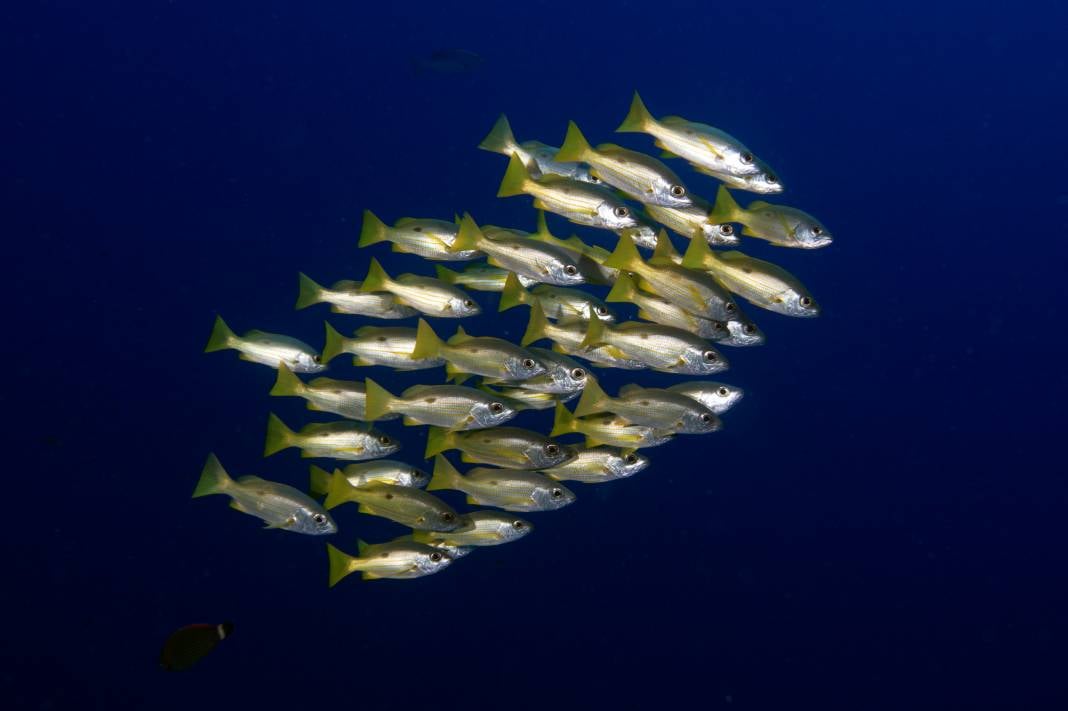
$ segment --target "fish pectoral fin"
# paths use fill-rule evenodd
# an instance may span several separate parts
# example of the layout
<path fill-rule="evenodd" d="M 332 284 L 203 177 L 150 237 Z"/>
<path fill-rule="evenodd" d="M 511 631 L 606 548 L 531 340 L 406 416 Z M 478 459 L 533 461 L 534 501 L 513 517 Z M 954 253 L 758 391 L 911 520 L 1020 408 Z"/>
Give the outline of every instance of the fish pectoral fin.
<path fill-rule="evenodd" d="M 409 416 L 404 416 L 402 420 L 403 425 L 408 426 L 418 426 L 423 424 L 414 418 Z"/>
<path fill-rule="evenodd" d="M 679 156 L 667 150 L 662 150 L 659 157 L 669 159 L 678 158 Z"/>
<path fill-rule="evenodd" d="M 724 160 L 724 156 L 709 140 L 702 138 L 701 143 L 712 153 L 720 160 Z"/>
<path fill-rule="evenodd" d="M 231 499 L 230 504 L 230 508 L 234 509 L 243 513 L 250 513 L 245 506 L 235 499 Z"/>

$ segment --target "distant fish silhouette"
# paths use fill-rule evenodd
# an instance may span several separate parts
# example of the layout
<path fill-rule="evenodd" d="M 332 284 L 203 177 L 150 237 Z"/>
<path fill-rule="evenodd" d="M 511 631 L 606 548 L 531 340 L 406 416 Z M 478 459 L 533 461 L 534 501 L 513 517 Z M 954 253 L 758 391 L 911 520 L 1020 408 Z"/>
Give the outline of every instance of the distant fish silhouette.
<path fill-rule="evenodd" d="M 445 48 L 432 51 L 428 56 L 415 59 L 413 63 L 417 72 L 429 72 L 443 74 L 466 74 L 478 69 L 483 63 L 483 58 L 476 53 L 468 50 L 453 48 Z"/>
<path fill-rule="evenodd" d="M 194 624 L 183 627 L 174 632 L 166 641 L 160 655 L 160 667 L 167 671 L 183 671 L 189 668 L 212 651 L 219 642 L 233 632 L 233 623 L 225 622 L 221 624 Z"/>

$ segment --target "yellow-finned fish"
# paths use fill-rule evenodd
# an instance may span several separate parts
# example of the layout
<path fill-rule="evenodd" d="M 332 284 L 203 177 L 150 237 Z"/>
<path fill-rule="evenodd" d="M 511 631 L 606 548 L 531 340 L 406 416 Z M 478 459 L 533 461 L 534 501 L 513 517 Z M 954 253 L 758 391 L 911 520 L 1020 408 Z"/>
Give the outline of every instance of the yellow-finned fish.
<path fill-rule="evenodd" d="M 573 447 L 558 443 L 542 434 L 529 430 L 511 427 L 501 427 L 471 431 L 449 431 L 431 426 L 429 430 L 425 457 L 429 458 L 450 449 L 459 449 L 463 462 L 491 464 L 505 468 L 538 470 L 555 466 L 573 458 L 577 452 Z"/>
<path fill-rule="evenodd" d="M 356 330 L 353 338 L 347 338 L 338 333 L 327 321 L 326 326 L 326 342 L 324 346 L 323 359 L 328 362 L 342 353 L 353 354 L 353 364 L 359 366 L 383 366 L 402 371 L 439 367 L 445 364 L 445 359 L 438 357 L 425 357 L 417 359 L 412 357 L 417 337 L 417 329 L 404 327 L 377 327 L 367 326 Z"/>
<path fill-rule="evenodd" d="M 561 404 L 556 406 L 553 428 L 549 436 L 556 436 L 574 433 L 585 435 L 586 448 L 608 445 L 627 450 L 659 446 L 671 440 L 673 435 L 669 432 L 660 431 L 648 426 L 632 424 L 623 417 L 610 413 L 599 414 L 583 418 L 577 418 Z M 550 467 L 540 467 L 544 470 Z"/>
<path fill-rule="evenodd" d="M 480 149 L 499 153 L 508 157 L 516 155 L 520 158 L 534 177 L 538 177 L 548 174 L 557 175 L 583 182 L 599 184 L 600 180 L 592 176 L 587 166 L 576 163 L 566 163 L 558 162 L 555 157 L 559 149 L 537 141 L 517 142 L 506 116 L 502 114 L 488 135 L 479 145 Z"/>
<path fill-rule="evenodd" d="M 439 454 L 435 456 L 435 466 L 428 490 L 453 489 L 467 494 L 467 503 L 493 506 L 509 511 L 545 511 L 559 509 L 574 502 L 575 497 L 573 493 L 554 479 L 534 471 L 477 467 L 463 475 L 443 456 Z"/>
<path fill-rule="evenodd" d="M 595 318 L 611 323 L 616 320 L 615 314 L 602 300 L 593 295 L 581 290 L 542 284 L 535 286 L 530 292 L 524 289 L 515 274 L 508 274 L 499 302 L 499 311 L 504 311 L 519 305 L 530 305 L 536 302 L 540 305 L 548 318 L 570 320 L 587 320 Z"/>
<path fill-rule="evenodd" d="M 614 231 L 618 237 L 628 236 L 633 240 L 636 246 L 647 249 L 654 249 L 656 245 L 659 226 L 647 217 L 646 214 L 639 210 L 634 210 L 633 213 L 637 223 L 634 227 L 615 230 Z"/>
<path fill-rule="evenodd" d="M 415 348 L 412 353 L 412 358 L 441 358 L 445 360 L 447 374 L 460 383 L 471 375 L 479 375 L 504 381 L 524 380 L 546 372 L 546 368 L 529 351 L 506 340 L 494 337 L 474 337 L 467 334 L 460 327 L 455 335 L 446 342 L 441 340 L 425 320 L 419 319 Z"/>
<path fill-rule="evenodd" d="M 576 361 L 562 354 L 543 348 L 532 347 L 528 349 L 546 368 L 547 372 L 539 376 L 515 383 L 520 389 L 559 395 L 568 395 L 578 392 L 584 387 L 588 374 L 587 370 Z M 498 381 L 487 379 L 482 382 L 497 385 L 508 381 Z"/>
<path fill-rule="evenodd" d="M 434 546 L 444 545 L 450 547 L 477 547 L 501 545 L 515 541 L 531 533 L 534 529 L 533 524 L 517 516 L 491 510 L 469 512 L 465 517 L 471 522 L 468 527 L 445 533 L 420 531 L 414 532 L 412 537 L 415 541 Z"/>
<path fill-rule="evenodd" d="M 650 368 L 662 372 L 697 375 L 709 375 L 726 370 L 729 366 L 727 359 L 706 341 L 686 331 L 668 326 L 643 322 L 631 321 L 616 325 L 612 325 L 597 321 L 590 321 L 582 347 L 604 344 L 617 348 L 624 356 L 646 364 Z"/>
<path fill-rule="evenodd" d="M 230 477 L 214 454 L 210 454 L 204 467 L 192 498 L 218 494 L 228 495 L 231 499 L 231 508 L 262 519 L 266 524 L 266 528 L 276 528 L 309 535 L 328 535 L 337 532 L 337 525 L 324 508 L 307 495 L 290 486 L 253 476 L 244 476 L 235 480 Z"/>
<path fill-rule="evenodd" d="M 726 133 L 706 124 L 694 122 L 673 115 L 659 120 L 653 118 L 636 91 L 629 112 L 616 132 L 640 132 L 653 136 L 656 145 L 665 151 L 666 157 L 680 157 L 686 159 L 697 171 L 718 179 L 733 187 L 760 193 L 777 193 L 783 190 L 782 184 L 770 168 L 739 141 Z"/>
<path fill-rule="evenodd" d="M 400 319 L 415 316 L 418 312 L 410 307 L 400 304 L 392 294 L 374 293 L 367 293 L 360 291 L 361 282 L 346 280 L 335 282 L 331 288 L 323 287 L 301 272 L 299 276 L 300 288 L 296 306 L 298 310 L 320 303 L 327 303 L 331 305 L 331 311 L 335 313 L 366 316 L 383 319 Z"/>
<path fill-rule="evenodd" d="M 508 387 L 494 389 L 484 384 L 479 387 L 486 392 L 505 399 L 514 408 L 518 410 L 539 410 L 552 409 L 557 403 L 570 401 L 579 395 L 580 391 L 556 394 L 537 390 L 527 389 L 523 387 Z"/>
<path fill-rule="evenodd" d="M 630 477 L 645 469 L 650 463 L 649 458 L 634 451 L 625 451 L 615 447 L 600 446 L 580 450 L 574 459 L 561 465 L 541 471 L 546 475 L 561 481 L 577 481 L 588 484 L 602 483 Z"/>
<path fill-rule="evenodd" d="M 685 330 L 699 337 L 716 341 L 731 337 L 726 323 L 698 316 L 667 300 L 653 294 L 640 291 L 628 273 L 621 273 L 605 299 L 609 302 L 630 302 L 639 308 L 638 317 L 655 323 Z"/>
<path fill-rule="evenodd" d="M 469 215 L 464 214 L 454 248 L 473 247 L 486 254 L 489 264 L 509 270 L 530 280 L 562 286 L 580 285 L 585 281 L 575 256 L 570 252 L 540 241 L 530 239 L 527 233 L 501 228 L 493 228 L 484 233 Z"/>
<path fill-rule="evenodd" d="M 291 447 L 301 448 L 301 457 L 318 457 L 357 461 L 381 458 L 397 452 L 401 445 L 388 435 L 365 424 L 346 421 L 308 424 L 297 433 L 288 427 L 275 414 L 269 413 L 264 457 Z"/>
<path fill-rule="evenodd" d="M 744 227 L 742 235 L 763 239 L 778 246 L 812 249 L 823 247 L 832 243 L 834 237 L 818 220 L 802 210 L 780 205 L 775 205 L 762 201 L 753 201 L 744 209 L 737 203 L 725 186 L 721 185 L 718 192 L 716 202 L 709 219 L 715 221 L 741 223 Z"/>
<path fill-rule="evenodd" d="M 345 503 L 354 502 L 359 504 L 359 512 L 384 518 L 417 530 L 452 531 L 469 525 L 468 521 L 445 502 L 421 489 L 374 482 L 358 486 L 351 485 L 346 477 L 334 475 L 330 480 L 324 506 L 329 510 Z"/>
<path fill-rule="evenodd" d="M 480 263 L 468 265 L 463 271 L 454 271 L 440 265 L 435 265 L 436 277 L 445 283 L 463 286 L 476 291 L 499 292 L 503 290 L 507 277 L 511 272 L 505 269 Z M 520 276 L 519 280 L 525 287 L 538 283 L 539 281 Z"/>
<path fill-rule="evenodd" d="M 498 197 L 508 197 L 526 194 L 534 197 L 534 207 L 560 215 L 577 224 L 613 230 L 638 226 L 630 208 L 613 193 L 599 186 L 584 183 L 553 175 L 545 175 L 538 179 L 532 177 L 520 158 L 513 154 L 498 192 Z"/>
<path fill-rule="evenodd" d="M 604 412 L 610 412 L 621 416 L 631 423 L 651 427 L 657 430 L 682 434 L 704 434 L 719 430 L 722 424 L 718 417 L 702 404 L 686 395 L 659 388 L 634 388 L 621 392 L 614 398 L 608 395 L 595 380 L 590 378 L 574 411 L 576 418 Z"/>
<path fill-rule="evenodd" d="M 531 310 L 527 328 L 521 340 L 523 347 L 546 337 L 554 342 L 554 350 L 584 359 L 601 366 L 632 370 L 642 370 L 648 368 L 647 364 L 626 355 L 621 350 L 610 344 L 585 344 L 588 328 L 588 322 L 580 321 L 553 323 L 548 320 L 539 304 L 533 304 Z"/>
<path fill-rule="evenodd" d="M 405 425 L 434 425 L 448 429 L 467 430 L 497 426 L 514 418 L 517 412 L 505 399 L 494 397 L 480 390 L 458 385 L 418 385 L 410 387 L 399 398 L 367 377 L 366 381 L 367 403 L 367 420 L 375 420 L 397 414 L 403 415 Z"/>
<path fill-rule="evenodd" d="M 310 465 L 309 492 L 317 496 L 324 496 L 329 492 L 331 477 L 336 476 L 344 476 L 352 486 L 357 487 L 372 483 L 382 483 L 413 488 L 424 488 L 429 481 L 429 473 L 406 463 L 394 460 L 383 459 L 364 462 L 352 463 L 331 473 L 314 465 Z"/>
<path fill-rule="evenodd" d="M 394 279 L 390 278 L 376 258 L 371 258 L 367 275 L 359 288 L 364 292 L 377 292 L 384 291 L 393 295 L 398 302 L 430 316 L 453 318 L 460 318 L 477 315 L 482 312 L 480 306 L 463 290 L 432 277 L 425 277 L 412 274 L 403 274 Z"/>
<path fill-rule="evenodd" d="M 576 236 L 563 240 L 552 234 L 548 227 L 544 210 L 539 210 L 536 230 L 532 233 L 523 233 L 528 238 L 558 247 L 572 254 L 577 261 L 579 270 L 587 284 L 610 285 L 618 273 L 618 270 L 603 267 L 601 263 L 610 253 L 599 246 L 593 245 L 588 245 Z M 531 286 L 530 280 L 526 280 L 522 275 L 518 275 L 522 286 L 527 287 Z M 491 225 L 486 230 L 493 229 Z"/>
<path fill-rule="evenodd" d="M 701 240 L 693 240 L 683 259 L 683 265 L 693 269 L 705 269 L 729 289 L 759 307 L 788 316 L 799 317 L 817 317 L 820 313 L 820 306 L 800 281 L 790 273 L 774 264 L 754 258 L 737 251 L 714 253 Z"/>
<path fill-rule="evenodd" d="M 304 373 L 316 373 L 326 369 L 325 361 L 315 349 L 303 342 L 288 336 L 256 330 L 251 330 L 240 336 L 236 335 L 223 320 L 221 316 L 217 316 L 208 342 L 205 348 L 205 352 L 233 349 L 239 351 L 239 359 L 278 368 L 280 364 L 284 364 L 294 371 Z"/>
<path fill-rule="evenodd" d="M 279 366 L 277 380 L 269 393 L 274 396 L 284 396 L 301 397 L 306 401 L 308 410 L 334 413 L 351 419 L 366 420 L 366 395 L 363 383 L 339 380 L 323 377 L 316 378 L 306 383 L 285 366 Z M 376 419 L 393 419 L 399 415 L 387 415 Z"/>
<path fill-rule="evenodd" d="M 370 210 L 365 210 L 363 216 L 363 224 L 358 246 L 365 247 L 385 241 L 392 242 L 392 252 L 414 254 L 429 260 L 452 261 L 468 261 L 481 258 L 482 254 L 476 250 L 454 250 L 453 245 L 458 232 L 458 223 L 443 220 L 419 218 L 403 218 L 397 221 L 393 227 L 388 226 Z"/>
<path fill-rule="evenodd" d="M 706 407 L 716 415 L 722 414 L 731 408 L 743 397 L 744 393 L 740 388 L 713 381 L 692 381 L 673 385 L 666 389 L 694 399 Z M 627 385 L 620 389 L 620 395 L 629 394 L 642 388 L 636 385 Z"/>
<path fill-rule="evenodd" d="M 331 588 L 349 574 L 360 571 L 364 580 L 385 578 L 408 579 L 421 577 L 439 572 L 452 563 L 453 559 L 448 553 L 437 548 L 413 541 L 409 535 L 390 542 L 372 545 L 358 540 L 358 557 L 351 556 L 328 544 L 329 570 L 329 584 Z"/>
<path fill-rule="evenodd" d="M 740 241 L 733 225 L 728 222 L 715 222 L 712 218 L 713 206 L 703 199 L 696 196 L 691 196 L 693 201 L 691 205 L 679 208 L 646 205 L 646 210 L 651 217 L 669 229 L 688 239 L 703 238 L 712 246 L 736 246 Z"/>
<path fill-rule="evenodd" d="M 630 197 L 643 203 L 679 207 L 691 204 L 689 191 L 679 176 L 660 161 L 650 156 L 609 143 L 599 145 L 595 148 L 591 146 L 574 121 L 569 121 L 565 140 L 556 156 L 557 161 L 587 162 L 591 168 L 591 174 Z"/>

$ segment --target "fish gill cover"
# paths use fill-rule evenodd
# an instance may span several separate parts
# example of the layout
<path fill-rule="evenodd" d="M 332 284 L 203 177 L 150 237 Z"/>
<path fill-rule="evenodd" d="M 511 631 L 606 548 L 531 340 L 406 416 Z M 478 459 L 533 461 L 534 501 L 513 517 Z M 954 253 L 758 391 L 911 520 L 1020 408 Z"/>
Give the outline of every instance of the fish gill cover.
<path fill-rule="evenodd" d="M 313 275 L 298 274 L 296 309 L 326 304 L 335 315 L 363 317 L 356 323 L 327 320 L 322 350 L 285 335 L 254 330 L 238 335 L 218 316 L 205 351 L 236 349 L 241 359 L 278 369 L 271 395 L 303 398 L 310 409 L 340 418 L 296 428 L 272 413 L 268 418 L 264 456 L 295 447 L 303 457 L 337 461 L 333 466 L 311 465 L 308 491 L 249 475 L 234 479 L 211 454 L 193 495 L 226 494 L 234 509 L 261 518 L 268 528 L 325 536 L 340 531 L 330 511 L 347 503 L 411 530 L 407 535 L 372 544 L 359 540 L 355 553 L 327 544 L 330 586 L 356 571 L 366 578 L 416 578 L 438 572 L 480 547 L 514 542 L 535 528 L 516 513 L 552 511 L 583 498 L 563 482 L 602 483 L 629 477 L 656 464 L 645 451 L 685 434 L 713 435 L 743 395 L 740 388 L 708 378 L 729 368 L 720 349 L 764 345 L 764 331 L 741 310 L 739 296 L 755 308 L 791 317 L 817 317 L 821 307 L 800 280 L 777 265 L 732 249 L 751 237 L 789 248 L 814 249 L 830 245 L 833 235 L 820 221 L 800 209 L 756 199 L 743 208 L 730 189 L 774 196 L 785 189 L 777 174 L 741 141 L 710 125 L 675 116 L 654 117 L 637 94 L 617 132 L 646 134 L 662 152 L 659 158 L 609 143 L 593 146 L 573 121 L 562 146 L 517 140 L 503 115 L 479 147 L 509 157 L 497 195 L 533 197 L 536 231 L 478 224 L 471 215 L 399 218 L 391 225 L 365 209 L 358 247 L 374 251 L 362 279 L 320 285 Z M 527 306 L 528 326 L 519 342 L 453 325 L 495 306 L 500 311 Z M 422 372 L 422 383 L 395 393 L 364 374 L 365 366 Z M 546 211 L 598 232 L 585 238 L 550 232 Z M 419 273 L 397 273 L 389 253 L 413 254 L 435 264 Z M 633 371 L 631 381 L 611 395 L 594 374 L 612 368 Z M 397 418 L 420 435 L 395 439 L 372 424 Z M 642 385 L 645 370 L 687 377 L 667 388 Z M 692 192 L 707 176 L 720 181 L 712 203 Z M 469 510 L 458 510 L 431 491 L 462 491 Z M 433 473 L 391 457 L 400 450 L 409 462 L 422 453 Z M 685 180 L 660 158 L 698 173 Z M 349 371 L 346 379 L 316 375 L 329 368 Z M 637 318 L 626 321 L 614 308 L 627 303 Z M 462 472 L 450 458 L 454 450 L 469 468 Z M 615 242 L 597 243 L 607 231 Z M 496 299 L 471 292 L 499 292 Z"/>

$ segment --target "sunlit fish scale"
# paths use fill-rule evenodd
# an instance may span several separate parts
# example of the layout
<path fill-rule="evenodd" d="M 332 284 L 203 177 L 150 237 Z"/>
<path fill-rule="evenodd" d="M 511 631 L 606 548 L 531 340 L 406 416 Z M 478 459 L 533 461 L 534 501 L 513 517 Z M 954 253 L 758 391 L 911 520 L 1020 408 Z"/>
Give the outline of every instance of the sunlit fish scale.
<path fill-rule="evenodd" d="M 433 425 L 449 429 L 466 430 L 497 426 L 515 417 L 517 411 L 504 400 L 477 389 L 456 385 L 418 385 L 409 387 L 399 398 L 368 378 L 366 382 L 367 400 L 367 420 L 376 420 L 382 417 L 397 414 L 403 415 L 405 425 Z"/>
<path fill-rule="evenodd" d="M 498 192 L 498 198 L 526 194 L 534 197 L 534 206 L 560 215 L 577 224 L 613 230 L 637 226 L 630 207 L 613 193 L 599 186 L 583 183 L 558 176 L 547 175 L 537 179 L 532 178 L 521 160 L 513 155 Z"/>
<path fill-rule="evenodd" d="M 693 381 L 673 385 L 666 389 L 691 398 L 699 402 L 716 415 L 721 415 L 733 407 L 744 396 L 744 391 L 740 388 L 713 381 Z M 639 386 L 629 385 L 620 389 L 620 394 L 628 394 L 634 391 Z"/>
<path fill-rule="evenodd" d="M 577 456 L 570 461 L 556 467 L 541 471 L 545 475 L 561 481 L 577 481 L 588 484 L 603 483 L 629 477 L 645 469 L 651 460 L 636 452 L 622 450 L 616 447 L 599 446 L 579 450 Z"/>
<path fill-rule="evenodd" d="M 730 185 L 755 192 L 766 193 L 780 193 L 783 188 L 778 178 L 763 161 L 756 157 L 739 141 L 719 129 L 671 115 L 658 121 L 651 115 L 636 92 L 630 110 L 617 132 L 640 132 L 653 136 L 657 146 L 664 150 L 667 156 L 684 158 L 698 171 L 719 179 Z"/>
<path fill-rule="evenodd" d="M 400 319 L 415 316 L 418 312 L 410 307 L 399 304 L 393 294 L 367 293 L 360 291 L 361 282 L 346 280 L 339 281 L 329 288 L 321 286 L 304 274 L 299 273 L 300 289 L 296 305 L 298 310 L 320 303 L 327 303 L 331 305 L 331 311 L 335 313 L 366 316 L 383 319 Z"/>
<path fill-rule="evenodd" d="M 450 318 L 461 318 L 481 314 L 480 306 L 463 290 L 435 278 L 418 276 L 413 274 L 403 274 L 394 279 L 390 278 L 377 260 L 372 257 L 367 275 L 360 287 L 363 292 L 385 291 L 393 295 L 399 302 L 427 315 Z"/>
<path fill-rule="evenodd" d="M 547 368 L 546 372 L 541 375 L 516 383 L 519 389 L 562 395 L 578 392 L 584 387 L 588 374 L 587 370 L 578 362 L 562 354 L 543 348 L 532 347 L 527 349 Z M 497 384 L 498 381 L 486 380 L 491 384 Z"/>
<path fill-rule="evenodd" d="M 469 512 L 465 515 L 469 522 L 467 527 L 449 532 L 432 532 L 418 531 L 413 533 L 412 540 L 434 546 L 443 545 L 447 546 L 474 547 L 494 546 L 513 542 L 530 534 L 534 528 L 533 524 L 515 515 L 491 510 Z"/>
<path fill-rule="evenodd" d="M 648 321 L 685 330 L 699 337 L 716 341 L 732 337 L 726 323 L 700 317 L 667 300 L 653 294 L 640 291 L 628 273 L 621 273 L 606 298 L 607 302 L 630 302 L 639 308 L 638 317 Z"/>
<path fill-rule="evenodd" d="M 715 222 L 711 220 L 712 205 L 697 196 L 691 196 L 693 204 L 685 207 L 674 208 L 651 205 L 646 206 L 647 214 L 669 229 L 688 239 L 703 238 L 712 246 L 734 246 L 740 242 L 734 227 L 729 221 Z"/>
<path fill-rule="evenodd" d="M 476 250 L 455 250 L 451 248 L 459 230 L 455 222 L 434 219 L 416 218 L 403 218 L 397 221 L 393 227 L 388 226 L 369 210 L 365 210 L 359 245 L 364 247 L 385 241 L 392 242 L 392 251 L 416 255 L 429 260 L 452 261 L 467 261 L 477 259 L 484 255 Z"/>
<path fill-rule="evenodd" d="M 601 263 L 610 253 L 596 245 L 588 245 L 575 236 L 565 240 L 560 239 L 550 232 L 545 216 L 545 211 L 539 209 L 537 228 L 535 232 L 525 234 L 528 238 L 558 247 L 574 255 L 577 260 L 579 270 L 587 284 L 611 285 L 619 270 L 603 267 Z M 521 285 L 528 288 L 532 286 L 520 276 Z"/>
<path fill-rule="evenodd" d="M 306 343 L 287 336 L 252 329 L 241 336 L 236 335 L 218 315 L 204 352 L 211 352 L 229 349 L 238 350 L 240 359 L 277 368 L 283 363 L 294 372 L 313 373 L 325 370 L 325 362 L 318 352 Z"/>
<path fill-rule="evenodd" d="M 354 338 L 346 338 L 336 331 L 330 324 L 326 323 L 326 341 L 323 353 L 324 361 L 328 362 L 342 353 L 347 353 L 353 355 L 353 364 L 359 366 L 383 366 L 402 371 L 440 367 L 446 363 L 442 357 L 422 357 L 417 359 L 412 356 L 417 341 L 417 329 L 397 327 L 363 327 L 357 330 Z"/>
<path fill-rule="evenodd" d="M 623 417 L 610 413 L 599 414 L 583 418 L 577 418 L 561 404 L 556 407 L 553 428 L 550 435 L 554 437 L 574 433 L 584 435 L 587 448 L 608 445 L 628 450 L 659 446 L 671 440 L 672 436 L 670 432 L 659 431 L 651 427 L 632 424 Z"/>
<path fill-rule="evenodd" d="M 278 370 L 278 376 L 270 394 L 274 396 L 284 396 L 301 397 L 306 401 L 308 410 L 334 413 L 351 419 L 366 420 L 365 390 L 363 383 L 340 380 L 323 377 L 316 378 L 306 383 L 282 364 Z M 399 416 L 393 415 L 377 419 L 391 419 Z"/>
<path fill-rule="evenodd" d="M 812 249 L 829 245 L 833 240 L 831 233 L 815 218 L 802 210 L 782 205 L 775 205 L 762 201 L 752 201 L 747 208 L 742 208 L 735 200 L 726 187 L 720 185 L 715 206 L 710 216 L 710 220 L 736 222 L 744 224 L 743 235 L 763 239 L 779 246 Z"/>
<path fill-rule="evenodd" d="M 356 461 L 380 458 L 394 453 L 400 449 L 399 443 L 389 436 L 365 424 L 346 421 L 308 424 L 297 433 L 288 427 L 272 412 L 269 416 L 264 456 L 269 456 L 286 448 L 295 447 L 301 449 L 301 457 L 320 457 Z"/>
<path fill-rule="evenodd" d="M 680 177 L 660 161 L 650 156 L 609 143 L 599 145 L 595 148 L 590 145 L 575 123 L 570 121 L 565 140 L 556 156 L 556 160 L 585 162 L 590 165 L 592 174 L 605 183 L 644 203 L 678 207 L 690 204 L 689 192 Z"/>
<path fill-rule="evenodd" d="M 459 247 L 469 246 L 476 247 L 487 255 L 487 260 L 491 265 L 506 269 L 533 280 L 559 286 L 574 286 L 585 282 L 573 253 L 555 246 L 531 239 L 527 233 L 501 228 L 491 228 L 484 234 L 471 217 L 465 213 L 455 245 Z"/>
<path fill-rule="evenodd" d="M 616 320 L 615 314 L 602 300 L 593 295 L 581 290 L 541 284 L 528 291 L 523 288 L 516 275 L 510 274 L 507 279 L 499 301 L 499 311 L 504 311 L 519 305 L 530 305 L 536 302 L 540 305 L 548 318 L 570 320 L 586 320 L 597 318 L 611 323 Z"/>
<path fill-rule="evenodd" d="M 728 291 L 704 271 L 689 269 L 671 261 L 672 257 L 678 259 L 665 232 L 661 232 L 657 248 L 649 263 L 642 259 L 630 238 L 621 237 L 616 248 L 604 264 L 638 275 L 638 286 L 663 298 L 698 316 L 715 320 L 728 321 L 739 309 Z"/>
<path fill-rule="evenodd" d="M 481 388 L 502 398 L 517 410 L 539 410 L 552 409 L 557 403 L 570 401 L 579 395 L 581 391 L 557 394 L 520 387 L 508 387 L 493 389 L 484 384 Z"/>
<path fill-rule="evenodd" d="M 447 283 L 463 286 L 469 289 L 478 291 L 501 292 L 504 288 L 507 276 L 512 273 L 508 270 L 486 264 L 472 264 L 458 272 L 446 268 L 440 265 L 435 266 L 437 278 Z M 519 279 L 521 284 L 528 287 L 539 282 L 520 275 Z"/>
<path fill-rule="evenodd" d="M 738 251 L 712 252 L 707 245 L 697 240 L 691 242 L 682 263 L 692 269 L 706 269 L 729 290 L 741 296 L 756 306 L 788 316 L 801 317 L 817 317 L 820 313 L 820 307 L 811 294 L 798 279 L 784 269 L 766 261 L 750 257 Z"/>
<path fill-rule="evenodd" d="M 624 356 L 646 364 L 649 368 L 662 372 L 697 375 L 709 375 L 726 370 L 729 366 L 727 359 L 705 340 L 681 329 L 649 323 L 632 321 L 616 325 L 611 325 L 596 321 L 590 321 L 587 328 L 587 333 L 582 345 L 587 348 L 597 344 L 604 344 L 616 347 Z"/>
<path fill-rule="evenodd" d="M 522 380 L 542 374 L 547 370 L 529 351 L 506 340 L 494 337 L 477 337 L 466 334 L 462 328 L 446 342 L 441 340 L 426 321 L 419 319 L 416 344 L 412 354 L 413 358 L 425 358 L 436 357 L 445 359 L 447 374 L 459 382 L 474 374 L 505 381 Z"/>
<path fill-rule="evenodd" d="M 394 460 L 383 459 L 364 462 L 352 463 L 332 473 L 314 465 L 310 465 L 309 492 L 314 495 L 324 496 L 328 493 L 332 476 L 344 476 L 352 486 L 357 487 L 372 483 L 381 483 L 414 488 L 424 488 L 429 481 L 429 473 L 406 463 Z"/>
<path fill-rule="evenodd" d="M 595 380 L 591 379 L 587 384 L 574 411 L 576 418 L 604 412 L 614 413 L 634 424 L 647 426 L 658 430 L 680 434 L 704 434 L 716 431 L 722 427 L 719 418 L 700 402 L 683 394 L 659 388 L 631 388 L 613 398 L 606 393 Z"/>
<path fill-rule="evenodd" d="M 215 455 L 211 454 L 208 458 L 193 494 L 194 498 L 215 494 L 222 494 L 231 497 L 231 508 L 259 518 L 267 524 L 266 528 L 276 528 L 309 535 L 325 535 L 337 532 L 336 524 L 324 508 L 307 495 L 288 485 L 269 481 L 253 476 L 245 476 L 234 480 L 228 475 Z"/>
<path fill-rule="evenodd" d="M 463 475 L 443 456 L 439 454 L 435 457 L 434 471 L 427 490 L 451 489 L 466 493 L 468 503 L 493 506 L 509 511 L 545 511 L 559 509 L 573 502 L 576 498 L 572 492 L 552 478 L 536 472 L 527 470 L 486 468 L 480 467 L 472 469 Z"/>
<path fill-rule="evenodd" d="M 437 548 L 413 541 L 408 535 L 387 543 L 370 545 L 362 541 L 358 541 L 359 557 L 351 556 L 328 544 L 329 570 L 329 584 L 332 588 L 343 578 L 355 572 L 361 572 L 364 580 L 384 578 L 408 579 L 421 577 L 439 572 L 452 563 L 453 559 L 448 553 Z"/>
<path fill-rule="evenodd" d="M 346 477 L 335 475 L 329 479 L 327 495 L 323 505 L 329 510 L 348 502 L 359 503 L 359 512 L 384 518 L 417 530 L 450 531 L 467 526 L 467 520 L 441 499 L 421 489 L 374 482 L 356 486 L 351 485 Z"/>
<path fill-rule="evenodd" d="M 542 434 L 529 430 L 511 427 L 502 427 L 471 431 L 449 431 L 431 426 L 429 430 L 425 457 L 429 457 L 454 448 L 460 451 L 462 461 L 489 464 L 507 468 L 536 470 L 556 466 L 574 457 L 576 453 L 573 447 L 558 443 Z"/>
<path fill-rule="evenodd" d="M 555 158 L 558 148 L 536 141 L 517 142 L 506 117 L 502 114 L 491 131 L 478 147 L 484 150 L 495 152 L 509 157 L 515 153 L 527 167 L 533 177 L 538 177 L 548 174 L 558 175 L 583 182 L 600 183 L 598 179 L 591 177 L 588 166 L 571 162 L 558 162 Z"/>
<path fill-rule="evenodd" d="M 631 370 L 642 370 L 648 368 L 647 364 L 628 356 L 611 344 L 587 344 L 588 322 L 580 321 L 552 323 L 545 316 L 539 304 L 532 305 L 528 326 L 521 341 L 524 346 L 545 338 L 552 340 L 554 344 L 554 350 L 592 362 L 602 366 Z"/>

